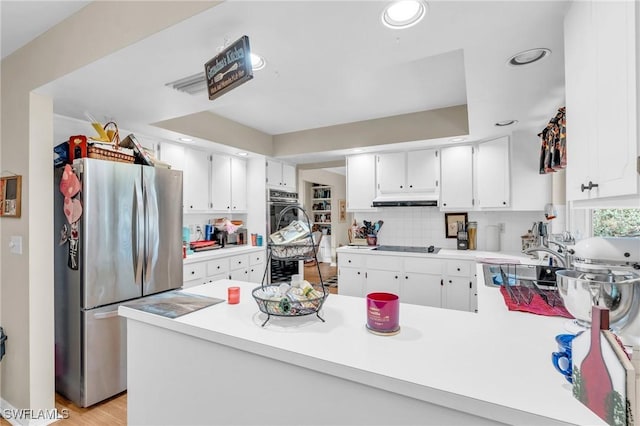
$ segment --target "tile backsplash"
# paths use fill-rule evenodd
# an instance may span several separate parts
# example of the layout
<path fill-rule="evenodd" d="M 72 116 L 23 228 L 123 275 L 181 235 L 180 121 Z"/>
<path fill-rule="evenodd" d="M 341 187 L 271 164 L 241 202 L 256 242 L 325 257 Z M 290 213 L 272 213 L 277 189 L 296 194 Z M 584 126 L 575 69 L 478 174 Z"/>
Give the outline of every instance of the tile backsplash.
<path fill-rule="evenodd" d="M 445 213 L 433 207 L 402 207 L 398 208 L 382 208 L 376 212 L 364 213 L 366 212 L 355 213 L 354 217 L 360 225 L 363 220 L 373 221 L 382 220 L 384 223 L 378 235 L 378 244 L 416 246 L 432 245 L 449 249 L 456 249 L 456 239 L 445 237 Z M 517 254 L 521 252 L 521 236 L 525 234 L 534 221 L 544 220 L 544 211 L 515 211 L 493 212 L 472 211 L 468 212 L 468 220 L 477 222 L 477 250 L 486 250 L 486 228 L 489 224 L 503 227 L 500 233 L 500 252 Z"/>

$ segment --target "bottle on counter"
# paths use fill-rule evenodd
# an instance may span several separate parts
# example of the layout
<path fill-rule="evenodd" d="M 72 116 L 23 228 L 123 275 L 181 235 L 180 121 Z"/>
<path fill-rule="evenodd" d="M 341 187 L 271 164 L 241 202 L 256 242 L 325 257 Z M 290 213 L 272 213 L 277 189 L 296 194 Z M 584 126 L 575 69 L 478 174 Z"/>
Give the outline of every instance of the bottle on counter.
<path fill-rule="evenodd" d="M 472 222 L 468 222 L 467 230 L 468 234 L 468 249 L 471 250 L 476 250 L 477 244 L 477 222 L 473 221 Z"/>

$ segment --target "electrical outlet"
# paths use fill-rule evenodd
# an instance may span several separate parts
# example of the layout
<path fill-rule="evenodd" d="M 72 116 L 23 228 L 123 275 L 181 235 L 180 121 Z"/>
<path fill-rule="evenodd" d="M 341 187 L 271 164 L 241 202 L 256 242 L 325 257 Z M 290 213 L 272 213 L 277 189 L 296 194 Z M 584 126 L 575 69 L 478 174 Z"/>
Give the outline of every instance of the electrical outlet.
<path fill-rule="evenodd" d="M 505 223 L 498 223 L 498 227 L 500 232 L 503 233 L 505 232 Z"/>
<path fill-rule="evenodd" d="M 9 244 L 10 252 L 14 254 L 22 254 L 22 237 L 20 236 L 12 236 L 11 235 Z"/>

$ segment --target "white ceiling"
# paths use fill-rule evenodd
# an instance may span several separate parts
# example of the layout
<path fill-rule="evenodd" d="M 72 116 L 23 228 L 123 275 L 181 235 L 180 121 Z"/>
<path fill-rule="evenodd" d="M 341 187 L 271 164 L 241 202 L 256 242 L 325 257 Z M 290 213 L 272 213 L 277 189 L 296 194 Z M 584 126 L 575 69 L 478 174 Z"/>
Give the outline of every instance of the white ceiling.
<path fill-rule="evenodd" d="M 164 137 L 176 137 L 149 124 L 206 110 L 270 134 L 278 134 L 468 103 L 470 134 L 467 140 L 480 140 L 504 134 L 510 130 L 495 128 L 494 122 L 509 119 L 520 120 L 514 128 L 538 133 L 564 102 L 564 79 L 562 22 L 567 6 L 565 1 L 449 1 L 429 1 L 429 13 L 420 24 L 406 30 L 392 30 L 380 24 L 380 14 L 387 1 L 229 1 L 89 65 L 43 87 L 39 91 L 54 97 L 54 111 L 61 116 L 83 119 L 85 110 L 102 120 L 115 119 L 123 128 Z M 249 36 L 252 50 L 266 57 L 268 67 L 254 73 L 254 79 L 213 101 L 209 101 L 205 91 L 194 97 L 164 86 L 169 82 L 203 71 L 203 64 L 218 53 L 218 47 L 245 34 Z M 516 68 L 505 65 L 510 55 L 536 47 L 548 47 L 554 52 L 548 59 L 526 67 Z M 4 55 L 5 38 L 14 39 L 17 29 L 5 28 L 5 11 L 13 9 L 12 15 L 31 2 L 8 2 L 3 2 L 2 33 Z M 338 158 L 343 152 L 297 156 L 294 161 L 309 162 Z M 70 2 L 50 1 L 41 7 L 45 10 L 65 10 Z M 30 18 L 23 26 L 36 23 Z M 49 12 L 37 15 L 57 16 Z"/>

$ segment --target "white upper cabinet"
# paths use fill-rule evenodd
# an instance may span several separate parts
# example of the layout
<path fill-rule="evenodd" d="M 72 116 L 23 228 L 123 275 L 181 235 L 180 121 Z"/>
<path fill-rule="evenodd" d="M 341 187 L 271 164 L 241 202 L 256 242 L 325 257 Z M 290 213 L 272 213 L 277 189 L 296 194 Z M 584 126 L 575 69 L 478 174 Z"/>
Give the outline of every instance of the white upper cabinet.
<path fill-rule="evenodd" d="M 211 209 L 217 211 L 242 212 L 247 211 L 247 166 L 245 160 L 230 156 L 225 155 L 213 154 L 211 162 Z"/>
<path fill-rule="evenodd" d="M 485 208 L 507 207 L 510 205 L 509 140 L 508 136 L 478 144 L 476 150 L 477 181 L 476 182 L 478 207 Z"/>
<path fill-rule="evenodd" d="M 159 159 L 166 163 L 170 164 L 173 169 L 184 170 L 185 155 L 185 151 L 184 147 L 176 144 L 166 143 L 160 143 L 158 149 Z"/>
<path fill-rule="evenodd" d="M 389 194 L 409 192 L 414 193 L 430 193 L 437 192 L 439 171 L 438 162 L 438 154 L 437 150 L 417 150 L 419 151 L 388 153 L 383 153 L 378 155 L 378 191 L 382 194 Z"/>
<path fill-rule="evenodd" d="M 617 196 L 637 196 L 639 192 L 638 153 L 639 149 L 638 132 L 638 122 L 639 70 L 637 65 L 638 45 L 638 2 L 577 1 L 573 2 L 565 18 L 565 64 L 567 136 L 567 162 L 566 185 L 568 200 L 580 200 L 595 199 Z"/>
<path fill-rule="evenodd" d="M 473 146 L 453 146 L 441 148 L 441 190 L 440 194 L 441 208 L 446 209 L 463 208 L 470 209 L 474 207 L 473 188 Z"/>
<path fill-rule="evenodd" d="M 232 211 L 247 211 L 247 162 L 244 160 L 239 158 L 231 157 L 231 207 Z"/>
<path fill-rule="evenodd" d="M 209 176 L 210 165 L 208 153 L 203 151 L 189 149 L 185 151 L 185 158 L 183 174 L 183 205 L 185 211 L 206 211 L 209 207 L 209 199 L 208 188 L 205 184 L 203 188 L 203 182 L 209 182 Z"/>
<path fill-rule="evenodd" d="M 373 201 L 376 196 L 376 154 L 359 154 L 346 157 L 346 184 L 347 210 L 352 211 L 373 210 Z"/>
<path fill-rule="evenodd" d="M 266 164 L 267 169 L 266 173 L 267 179 L 267 185 L 270 187 L 292 191 L 296 191 L 296 170 L 295 166 L 275 160 L 267 159 Z"/>

